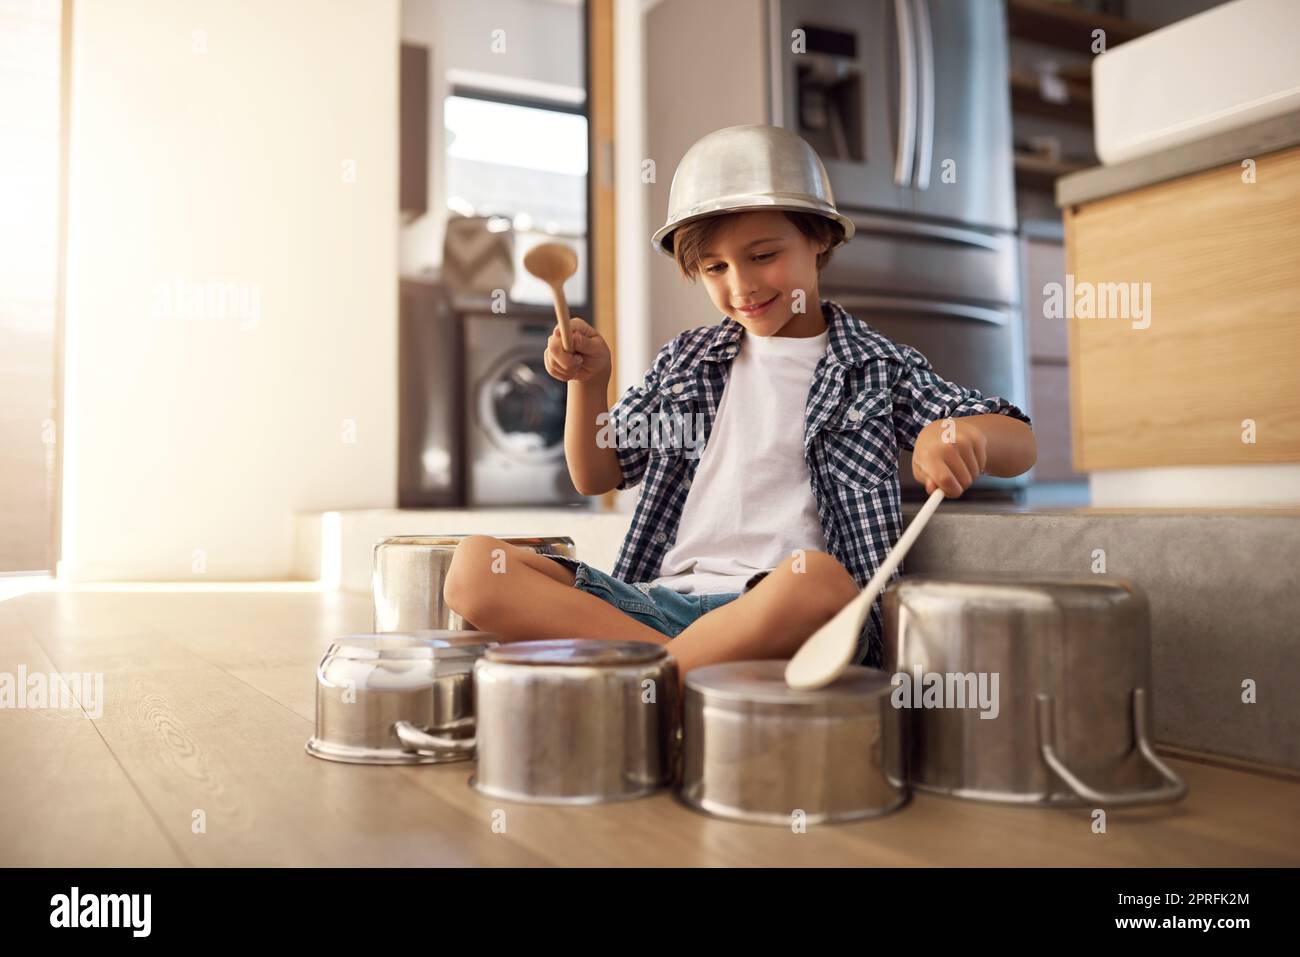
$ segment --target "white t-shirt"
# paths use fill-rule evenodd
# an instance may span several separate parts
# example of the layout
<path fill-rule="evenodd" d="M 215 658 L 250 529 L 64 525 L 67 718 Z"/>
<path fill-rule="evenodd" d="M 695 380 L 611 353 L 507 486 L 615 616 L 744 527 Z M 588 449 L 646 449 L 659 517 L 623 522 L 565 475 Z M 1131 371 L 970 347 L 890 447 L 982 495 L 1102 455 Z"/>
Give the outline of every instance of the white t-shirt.
<path fill-rule="evenodd" d="M 683 508 L 676 539 L 664 557 L 655 583 L 684 594 L 708 594 L 743 591 L 746 581 L 756 573 L 776 567 L 797 549 L 826 550 L 803 452 L 806 403 L 815 368 L 828 347 L 828 330 L 815 337 L 762 337 L 743 332 L 717 412 Z"/>

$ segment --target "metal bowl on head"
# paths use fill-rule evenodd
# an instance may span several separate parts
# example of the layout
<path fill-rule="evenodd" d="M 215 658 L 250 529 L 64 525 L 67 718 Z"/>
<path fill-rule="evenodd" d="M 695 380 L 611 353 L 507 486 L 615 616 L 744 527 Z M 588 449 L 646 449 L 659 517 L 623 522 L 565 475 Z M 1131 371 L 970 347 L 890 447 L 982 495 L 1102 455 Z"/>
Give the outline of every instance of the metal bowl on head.
<path fill-rule="evenodd" d="M 854 233 L 854 222 L 836 209 L 829 177 L 817 152 L 799 136 L 778 126 L 755 124 L 729 127 L 714 131 L 694 143 L 679 162 L 670 187 L 668 216 L 665 224 L 652 235 L 652 246 L 662 254 L 673 256 L 673 233 L 682 225 L 714 215 L 750 211 L 786 211 L 818 214 L 838 225 L 840 234 L 834 246 L 848 241 Z"/>
<path fill-rule="evenodd" d="M 374 548 L 372 583 L 375 633 L 410 632 L 424 629 L 473 630 L 469 624 L 446 604 L 443 592 L 447 572 L 457 545 L 468 536 L 464 534 L 399 536 L 383 539 Z M 514 536 L 497 536 L 508 543 L 543 554 L 576 558 L 572 538 L 556 536 Z"/>
<path fill-rule="evenodd" d="M 317 668 L 315 733 L 306 746 L 307 753 L 323 759 L 358 764 L 429 764 L 468 760 L 473 757 L 475 728 L 472 666 L 499 640 L 495 634 L 479 631 L 428 630 L 415 633 L 366 634 L 347 636 L 332 643 Z"/>
<path fill-rule="evenodd" d="M 850 665 L 842 676 L 822 689 L 794 690 L 785 683 L 783 659 L 724 663 L 695 669 L 686 675 L 682 775 L 678 795 L 690 808 L 721 818 L 790 827 L 793 823 L 838 823 L 884 815 L 904 805 L 909 797 L 904 764 L 904 718 L 890 701 L 892 686 L 883 671 Z"/>
<path fill-rule="evenodd" d="M 515 642 L 491 648 L 475 665 L 475 689 L 478 725 L 478 764 L 470 785 L 486 796 L 527 803 L 588 804 L 629 799 L 649 794 L 671 783 L 677 752 L 677 664 L 662 645 L 649 642 L 584 639 Z"/>

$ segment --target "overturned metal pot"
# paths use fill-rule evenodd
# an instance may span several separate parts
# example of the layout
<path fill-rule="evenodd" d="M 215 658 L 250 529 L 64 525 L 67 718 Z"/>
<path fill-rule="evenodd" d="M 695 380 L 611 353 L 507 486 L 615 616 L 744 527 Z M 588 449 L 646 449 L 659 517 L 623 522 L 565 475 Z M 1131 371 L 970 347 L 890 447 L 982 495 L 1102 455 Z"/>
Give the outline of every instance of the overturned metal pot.
<path fill-rule="evenodd" d="M 1064 577 L 1028 581 L 1007 574 L 957 577 L 906 576 L 884 592 L 884 668 L 893 678 L 909 719 L 909 775 L 913 787 L 963 798 L 1024 804 L 1121 806 L 1179 800 L 1187 787 L 1155 754 L 1151 744 L 1151 674 L 1148 603 L 1140 588 L 1125 579 L 1104 576 Z"/>
<path fill-rule="evenodd" d="M 891 685 L 883 672 L 851 665 L 840 678 L 822 690 L 791 690 L 784 680 L 785 661 L 745 661 L 705 666 L 686 675 L 682 773 L 679 796 L 690 807 L 718 817 L 790 827 L 797 818 L 804 823 L 835 823 L 879 816 L 903 806 L 909 795 L 904 765 L 904 718 L 890 703 Z"/>
<path fill-rule="evenodd" d="M 492 647 L 475 666 L 475 689 L 478 727 L 476 772 L 470 784 L 481 793 L 501 799 L 531 803 L 587 804 L 628 799 L 649 794 L 671 783 L 677 748 L 678 673 L 676 663 L 663 646 L 648 642 L 584 639 L 513 642 Z"/>
<path fill-rule="evenodd" d="M 473 757 L 475 728 L 473 686 L 473 664 L 498 641 L 495 634 L 479 631 L 428 630 L 414 633 L 352 635 L 333 642 L 317 668 L 315 733 L 306 746 L 307 753 L 327 760 L 363 764 L 426 764 L 468 760 Z"/>
<path fill-rule="evenodd" d="M 375 632 L 408 632 L 425 629 L 473 630 L 462 617 L 447 606 L 442 592 L 455 548 L 467 535 L 449 535 L 389 537 L 379 542 L 374 549 L 372 580 Z M 567 536 L 495 536 L 506 542 L 538 553 L 576 558 L 573 541 Z"/>

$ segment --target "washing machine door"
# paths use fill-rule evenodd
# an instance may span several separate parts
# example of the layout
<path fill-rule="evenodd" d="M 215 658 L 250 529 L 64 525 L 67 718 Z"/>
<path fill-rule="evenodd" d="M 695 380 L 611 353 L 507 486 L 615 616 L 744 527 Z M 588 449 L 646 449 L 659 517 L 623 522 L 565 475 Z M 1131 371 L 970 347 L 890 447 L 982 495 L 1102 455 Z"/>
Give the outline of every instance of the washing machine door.
<path fill-rule="evenodd" d="M 479 367 L 482 372 L 471 381 L 475 425 L 470 478 L 470 505 L 515 505 L 573 503 L 586 501 L 572 485 L 564 455 L 564 435 L 567 386 L 546 372 L 542 358 L 549 327 L 543 324 L 536 336 L 531 334 L 535 324 L 524 323 L 507 336 L 508 320 L 496 319 L 496 324 L 474 332 L 495 332 L 503 348 Z M 482 359 L 492 351 L 484 349 L 476 358 Z"/>
<path fill-rule="evenodd" d="M 522 350 L 505 356 L 489 373 L 479 385 L 479 419 L 492 444 L 503 453 L 522 462 L 541 462 L 563 457 L 563 446 L 567 387 L 548 373 L 540 356 Z"/>

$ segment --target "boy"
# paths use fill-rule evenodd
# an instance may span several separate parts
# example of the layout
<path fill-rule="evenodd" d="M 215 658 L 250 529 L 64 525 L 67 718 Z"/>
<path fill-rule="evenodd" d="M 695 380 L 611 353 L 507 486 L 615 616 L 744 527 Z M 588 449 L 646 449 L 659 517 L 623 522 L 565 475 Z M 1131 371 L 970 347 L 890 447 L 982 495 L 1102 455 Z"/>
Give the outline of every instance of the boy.
<path fill-rule="evenodd" d="M 458 547 L 445 583 L 445 601 L 475 626 L 513 640 L 570 637 L 642 640 L 665 644 L 684 674 L 696 667 L 722 661 L 788 657 L 863 588 L 901 533 L 897 448 L 913 449 L 913 475 L 955 499 L 982 473 L 1016 476 L 1034 465 L 1037 447 L 1026 415 L 1010 403 L 942 380 L 918 351 L 888 339 L 819 294 L 818 275 L 837 245 L 852 236 L 852 223 L 835 210 L 821 160 L 803 140 L 777 127 L 732 127 L 706 136 L 684 156 L 671 186 L 670 211 L 682 209 L 676 193 L 689 194 L 699 157 L 708 157 L 710 182 L 726 180 L 719 167 L 745 185 L 718 198 L 691 196 L 686 208 L 710 212 L 673 218 L 656 235 L 656 248 L 673 257 L 689 282 L 701 281 L 723 322 L 683 332 L 662 348 L 641 385 L 630 388 L 606 415 L 611 353 L 596 329 L 578 318 L 572 321 L 572 353 L 553 332 L 544 359 L 549 374 L 569 384 L 565 439 L 567 463 L 577 490 L 589 496 L 645 483 L 612 575 L 571 559 L 537 555 L 488 536 L 468 536 Z M 860 636 L 855 662 L 881 666 L 881 618 L 878 598 Z M 810 182 L 773 181 L 790 170 L 812 171 Z"/>

